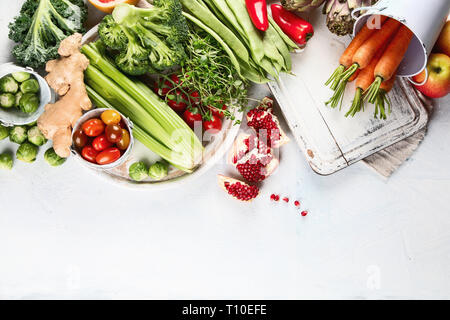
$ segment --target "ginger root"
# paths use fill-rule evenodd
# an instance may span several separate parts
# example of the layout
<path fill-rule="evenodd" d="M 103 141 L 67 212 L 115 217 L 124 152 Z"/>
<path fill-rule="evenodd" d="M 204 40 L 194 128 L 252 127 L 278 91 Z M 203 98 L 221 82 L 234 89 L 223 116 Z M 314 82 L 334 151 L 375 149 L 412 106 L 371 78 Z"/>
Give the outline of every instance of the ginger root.
<path fill-rule="evenodd" d="M 82 34 L 76 33 L 61 42 L 58 52 L 61 57 L 58 59 L 49 61 L 46 65 L 46 70 L 48 74 L 45 78 L 50 87 L 54 89 L 61 98 L 55 103 L 46 105 L 44 112 L 38 120 L 38 126 L 40 130 L 46 138 L 53 141 L 53 147 L 56 153 L 61 157 L 66 158 L 70 156 L 70 148 L 72 144 L 72 137 L 71 139 L 72 128 L 81 116 L 84 109 L 86 111 L 92 109 L 92 104 L 87 94 L 84 82 L 84 71 L 89 66 L 89 61 L 80 51 L 82 39 Z"/>

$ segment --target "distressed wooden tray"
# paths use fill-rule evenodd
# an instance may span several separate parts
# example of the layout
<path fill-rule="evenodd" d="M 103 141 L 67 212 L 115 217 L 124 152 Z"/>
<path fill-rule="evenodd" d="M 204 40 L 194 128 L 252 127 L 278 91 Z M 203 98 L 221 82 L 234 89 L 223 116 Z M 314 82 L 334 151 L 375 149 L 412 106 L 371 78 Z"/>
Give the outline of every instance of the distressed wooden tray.
<path fill-rule="evenodd" d="M 393 90 L 389 95 L 392 102 L 392 111 L 387 120 L 378 120 L 373 117 L 374 106 L 367 103 L 364 111 L 353 118 L 344 116 L 350 106 L 355 91 L 353 83 L 348 85 L 343 104 L 342 110 L 329 108 L 325 104 L 332 94 L 332 90 L 323 85 L 338 65 L 339 58 L 350 41 L 350 37 L 337 37 L 330 33 L 325 24 L 325 16 L 318 10 L 305 17 L 315 25 L 315 34 L 304 51 L 293 55 L 293 75 L 281 75 L 279 81 L 268 84 L 271 90 L 279 104 L 297 142 L 304 153 L 312 169 L 319 174 L 326 175 L 334 173 L 415 133 L 427 125 L 428 119 L 427 113 L 415 90 L 407 80 L 399 78 Z"/>

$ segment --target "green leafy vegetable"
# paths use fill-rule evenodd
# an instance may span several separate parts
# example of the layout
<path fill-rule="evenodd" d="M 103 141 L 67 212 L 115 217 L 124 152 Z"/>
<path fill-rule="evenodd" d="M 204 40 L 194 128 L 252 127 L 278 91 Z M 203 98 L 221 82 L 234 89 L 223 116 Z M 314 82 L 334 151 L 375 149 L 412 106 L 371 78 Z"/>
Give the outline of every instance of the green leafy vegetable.
<path fill-rule="evenodd" d="M 9 134 L 10 140 L 12 142 L 19 144 L 21 144 L 27 140 L 27 128 L 24 126 L 16 126 L 12 128 Z"/>
<path fill-rule="evenodd" d="M 8 137 L 9 135 L 9 128 L 4 126 L 1 123 L 0 126 L 0 141 Z"/>
<path fill-rule="evenodd" d="M 26 143 L 21 144 L 18 149 L 16 153 L 16 156 L 18 160 L 28 163 L 30 163 L 35 162 L 38 151 L 38 147 L 28 142 L 24 142 Z"/>
<path fill-rule="evenodd" d="M 0 106 L 4 108 L 10 108 L 14 106 L 15 104 L 15 97 L 13 94 L 9 93 L 4 93 L 0 95 Z"/>
<path fill-rule="evenodd" d="M 50 148 L 45 152 L 44 157 L 45 160 L 50 166 L 55 167 L 59 166 L 65 163 L 66 159 L 67 158 L 63 158 L 57 155 L 53 148 Z"/>
<path fill-rule="evenodd" d="M 40 91 L 40 87 L 38 81 L 35 79 L 31 79 L 24 81 L 20 86 L 20 91 L 25 94 L 28 93 L 37 93 Z"/>
<path fill-rule="evenodd" d="M 0 154 L 0 169 L 7 170 L 11 170 L 13 166 L 13 160 L 10 154 L 4 153 L 2 154 Z"/>
<path fill-rule="evenodd" d="M 16 72 L 11 74 L 14 79 L 18 82 L 23 82 L 31 78 L 31 74 L 27 72 Z"/>
<path fill-rule="evenodd" d="M 33 126 L 35 127 L 30 128 L 27 132 L 28 141 L 37 146 L 41 146 L 45 144 L 47 141 L 47 140 L 41 132 L 37 126 Z"/>
<path fill-rule="evenodd" d="M 76 32 L 84 32 L 83 25 L 87 17 L 87 8 L 83 0 L 26 0 L 22 7 L 20 13 L 9 26 L 9 38 L 19 44 L 15 46 L 12 52 L 15 57 L 21 64 L 35 68 L 43 67 L 47 61 L 54 59 L 58 57 L 58 49 L 60 42 L 68 36 Z"/>
<path fill-rule="evenodd" d="M 148 174 L 150 177 L 151 178 L 155 180 L 160 180 L 164 178 L 168 175 L 168 168 L 167 164 L 161 161 L 158 161 L 150 166 Z"/>
<path fill-rule="evenodd" d="M 10 93 L 14 94 L 18 91 L 19 87 L 18 83 L 15 81 L 13 77 L 8 75 L 0 79 L 0 92 L 5 93 Z"/>
<path fill-rule="evenodd" d="M 132 164 L 129 169 L 129 177 L 135 181 L 141 181 L 147 178 L 148 176 L 148 171 L 147 167 L 144 162 L 137 162 L 133 164 Z"/>
<path fill-rule="evenodd" d="M 25 113 L 30 114 L 34 113 L 38 108 L 40 103 L 40 99 L 39 98 L 36 94 L 30 93 L 26 93 L 20 98 L 19 103 L 19 107 L 21 111 Z"/>

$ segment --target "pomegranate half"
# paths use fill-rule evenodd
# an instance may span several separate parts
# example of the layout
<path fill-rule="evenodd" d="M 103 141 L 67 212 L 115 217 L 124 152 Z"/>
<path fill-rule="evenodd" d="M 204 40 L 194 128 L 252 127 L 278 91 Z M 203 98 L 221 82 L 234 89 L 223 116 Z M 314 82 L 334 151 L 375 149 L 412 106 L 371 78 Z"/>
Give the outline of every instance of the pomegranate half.
<path fill-rule="evenodd" d="M 224 190 L 230 195 L 236 199 L 242 201 L 251 201 L 258 196 L 259 192 L 258 187 L 249 185 L 244 182 L 222 175 L 218 175 L 218 182 L 220 187 Z"/>
<path fill-rule="evenodd" d="M 278 118 L 273 114 L 273 100 L 267 97 L 265 97 L 261 102 L 259 106 L 254 109 L 250 110 L 247 114 L 247 123 L 248 127 L 253 128 L 255 131 L 258 137 L 262 142 L 267 144 L 270 148 L 278 148 L 285 144 L 289 142 L 290 140 L 285 133 L 281 128 Z"/>
<path fill-rule="evenodd" d="M 264 180 L 274 172 L 279 165 L 279 161 L 273 152 L 271 148 L 261 142 L 255 134 L 242 133 L 237 138 L 228 156 L 228 163 L 233 165 L 244 178 L 248 182 L 256 183 Z"/>

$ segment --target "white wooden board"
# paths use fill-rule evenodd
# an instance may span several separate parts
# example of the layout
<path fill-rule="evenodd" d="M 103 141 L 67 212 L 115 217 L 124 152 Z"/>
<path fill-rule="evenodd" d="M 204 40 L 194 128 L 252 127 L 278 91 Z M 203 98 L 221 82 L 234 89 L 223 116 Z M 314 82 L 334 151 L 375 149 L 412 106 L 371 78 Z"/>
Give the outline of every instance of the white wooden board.
<path fill-rule="evenodd" d="M 298 143 L 305 154 L 313 170 L 322 175 L 331 174 L 352 164 L 413 134 L 425 126 L 427 122 L 427 114 L 413 88 L 406 80 L 399 78 L 395 87 L 390 94 L 392 102 L 392 111 L 387 120 L 378 120 L 373 117 L 374 105 L 366 104 L 365 112 L 361 112 L 353 118 L 348 118 L 344 116 L 351 104 L 355 90 L 353 84 L 348 85 L 343 104 L 342 110 L 327 107 L 325 103 L 333 93 L 331 89 L 323 85 L 338 65 L 339 58 L 349 41 L 350 37 L 338 37 L 331 34 L 325 24 L 325 18 L 318 9 L 307 18 L 315 27 L 315 34 L 304 51 L 293 55 L 293 75 L 281 75 L 279 81 L 269 85 L 282 110 L 291 129 Z"/>

